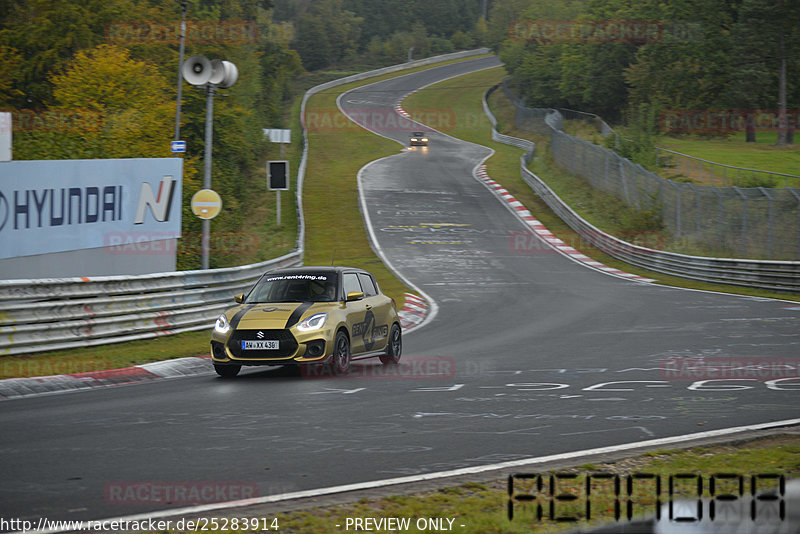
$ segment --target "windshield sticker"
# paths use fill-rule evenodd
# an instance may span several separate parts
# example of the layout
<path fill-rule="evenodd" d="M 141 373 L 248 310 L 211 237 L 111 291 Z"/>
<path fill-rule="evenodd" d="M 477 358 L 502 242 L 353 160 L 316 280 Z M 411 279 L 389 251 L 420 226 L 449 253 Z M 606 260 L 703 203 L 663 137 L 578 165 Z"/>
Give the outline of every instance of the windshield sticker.
<path fill-rule="evenodd" d="M 310 275 L 300 274 L 298 275 L 289 275 L 273 276 L 265 279 L 265 282 L 279 281 L 284 280 L 300 280 L 323 281 L 327 281 L 328 279 L 326 275 Z"/>

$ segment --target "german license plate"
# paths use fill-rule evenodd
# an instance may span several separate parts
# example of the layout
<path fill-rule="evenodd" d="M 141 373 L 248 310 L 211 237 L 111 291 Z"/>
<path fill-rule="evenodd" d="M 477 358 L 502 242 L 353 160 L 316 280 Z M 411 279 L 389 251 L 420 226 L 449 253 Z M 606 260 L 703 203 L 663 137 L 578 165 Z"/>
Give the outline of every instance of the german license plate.
<path fill-rule="evenodd" d="M 279 350 L 279 340 L 242 340 L 242 350 Z"/>

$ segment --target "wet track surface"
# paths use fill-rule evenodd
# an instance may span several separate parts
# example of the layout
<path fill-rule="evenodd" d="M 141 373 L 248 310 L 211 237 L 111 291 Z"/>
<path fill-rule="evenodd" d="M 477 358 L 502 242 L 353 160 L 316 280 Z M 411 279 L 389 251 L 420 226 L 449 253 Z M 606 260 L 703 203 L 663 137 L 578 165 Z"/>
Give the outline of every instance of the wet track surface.
<path fill-rule="evenodd" d="M 354 363 L 354 377 L 312 380 L 283 369 L 245 371 L 236 380 L 223 380 L 211 375 L 0 403 L 0 470 L 6 483 L 0 489 L 0 517 L 79 519 L 113 517 L 190 504 L 177 498 L 166 504 L 124 491 L 140 483 L 176 488 L 182 484 L 213 483 L 225 499 L 259 496 L 440 471 L 799 417 L 800 381 L 780 379 L 795 376 L 800 348 L 800 308 L 787 302 L 681 290 L 620 279 L 577 264 L 543 245 L 518 249 L 514 239 L 528 228 L 472 173 L 491 151 L 420 127 L 383 120 L 367 126 L 405 144 L 412 129 L 429 131 L 430 147 L 404 151 L 366 166 L 359 177 L 365 209 L 376 241 L 393 268 L 435 302 L 439 311 L 430 323 L 405 337 L 403 366 L 392 374 L 371 359 Z M 437 68 L 352 90 L 339 99 L 343 111 L 392 110 L 401 95 L 442 78 L 498 64 L 489 57 Z M 734 363 L 760 362 L 757 373 Z"/>

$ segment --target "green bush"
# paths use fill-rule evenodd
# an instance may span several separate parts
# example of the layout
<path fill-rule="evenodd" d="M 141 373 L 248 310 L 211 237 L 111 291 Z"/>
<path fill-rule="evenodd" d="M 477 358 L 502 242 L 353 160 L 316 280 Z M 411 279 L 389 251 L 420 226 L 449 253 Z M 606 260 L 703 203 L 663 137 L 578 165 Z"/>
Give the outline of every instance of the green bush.
<path fill-rule="evenodd" d="M 738 187 L 747 188 L 755 188 L 760 187 L 769 188 L 773 188 L 777 187 L 777 179 L 769 175 L 752 173 L 737 177 L 734 181 L 734 185 Z"/>

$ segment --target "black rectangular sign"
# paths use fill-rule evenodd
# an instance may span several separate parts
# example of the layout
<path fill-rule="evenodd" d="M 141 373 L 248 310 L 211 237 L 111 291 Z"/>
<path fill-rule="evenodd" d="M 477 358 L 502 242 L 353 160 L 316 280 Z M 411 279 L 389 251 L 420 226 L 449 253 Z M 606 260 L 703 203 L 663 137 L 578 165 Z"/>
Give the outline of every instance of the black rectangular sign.
<path fill-rule="evenodd" d="M 268 190 L 289 190 L 289 162 L 286 160 L 272 160 L 267 162 L 267 180 Z"/>

